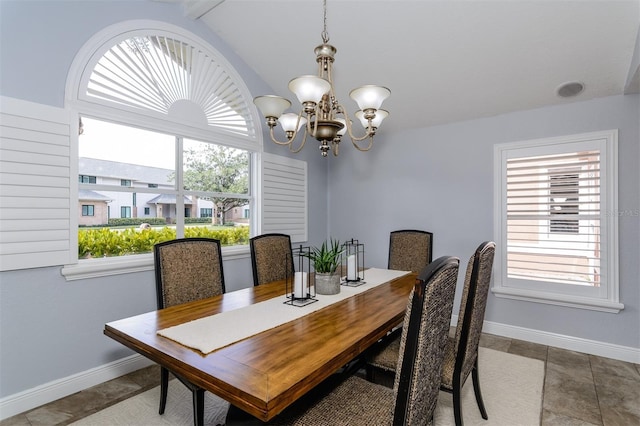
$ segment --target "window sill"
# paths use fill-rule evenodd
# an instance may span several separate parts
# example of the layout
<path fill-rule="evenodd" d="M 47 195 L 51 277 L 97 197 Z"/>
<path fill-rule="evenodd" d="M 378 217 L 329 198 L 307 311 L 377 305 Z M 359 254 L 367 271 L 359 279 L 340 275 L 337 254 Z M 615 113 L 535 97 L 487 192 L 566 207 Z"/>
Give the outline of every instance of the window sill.
<path fill-rule="evenodd" d="M 106 258 L 100 258 L 79 260 L 77 264 L 68 265 L 62 266 L 61 273 L 67 281 L 71 281 L 110 276 L 140 272 L 153 271 L 154 267 L 153 253 L 147 253 L 145 254 Z M 223 261 L 249 258 L 250 254 L 248 245 L 245 246 L 223 247 L 222 252 Z"/>
<path fill-rule="evenodd" d="M 512 288 L 493 287 L 491 291 L 496 297 L 540 303 L 598 311 L 612 313 L 618 313 L 624 309 L 624 305 L 615 301 L 589 298 L 551 293 Z"/>

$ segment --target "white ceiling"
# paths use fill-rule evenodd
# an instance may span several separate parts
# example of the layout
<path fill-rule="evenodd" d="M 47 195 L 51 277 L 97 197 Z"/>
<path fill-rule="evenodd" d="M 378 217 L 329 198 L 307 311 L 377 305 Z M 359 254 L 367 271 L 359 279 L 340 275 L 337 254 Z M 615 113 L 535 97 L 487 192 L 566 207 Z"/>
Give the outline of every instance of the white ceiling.
<path fill-rule="evenodd" d="M 337 49 L 334 67 L 334 80 L 337 96 L 350 112 L 356 111 L 356 104 L 348 96 L 349 90 L 364 84 L 376 84 L 388 87 L 392 93 L 383 106 L 391 114 L 380 128 L 422 127 L 607 96 L 640 92 L 638 31 L 640 27 L 640 0 L 574 0 L 494 1 L 472 0 L 327 0 L 327 29 L 331 42 Z M 291 79 L 304 74 L 316 74 L 314 48 L 322 42 L 323 18 L 322 0 L 163 0 L 181 2 L 186 15 L 204 22 L 233 48 L 238 55 L 280 95 L 292 100 L 298 112 L 297 99 L 286 87 Z M 559 98 L 555 92 L 558 86 L 569 81 L 581 81 L 586 89 L 574 98 Z"/>

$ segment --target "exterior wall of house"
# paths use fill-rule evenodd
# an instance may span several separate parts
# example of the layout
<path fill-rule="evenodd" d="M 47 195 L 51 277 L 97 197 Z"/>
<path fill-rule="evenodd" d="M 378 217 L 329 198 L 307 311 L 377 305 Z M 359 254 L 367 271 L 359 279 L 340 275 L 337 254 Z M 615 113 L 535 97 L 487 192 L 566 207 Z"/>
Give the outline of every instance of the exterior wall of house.
<path fill-rule="evenodd" d="M 96 213 L 93 217 L 87 216 L 82 216 L 82 206 L 87 204 L 86 200 L 79 200 L 79 225 L 106 225 L 111 218 L 164 218 L 169 223 L 174 223 L 176 215 L 176 208 L 174 204 L 158 203 L 152 202 L 158 195 L 157 193 L 139 192 L 124 192 L 99 190 L 95 192 L 109 199 L 107 206 L 100 206 L 101 214 Z M 165 181 L 143 181 L 136 175 L 118 178 L 98 175 L 95 170 L 80 170 L 80 175 L 94 176 L 97 184 L 104 185 L 121 186 L 123 179 L 130 181 L 129 187 L 149 189 L 151 184 L 160 189 L 169 189 L 173 186 Z M 186 217 L 198 218 L 207 216 L 202 216 L 203 209 L 211 209 L 214 218 L 217 209 L 212 201 L 193 196 L 190 200 L 192 205 L 185 204 L 185 208 L 189 208 L 190 214 Z M 225 221 L 237 221 L 248 224 L 248 220 L 244 219 L 244 212 L 234 208 L 234 212 L 227 213 Z M 145 166 L 136 165 L 135 170 L 140 171 Z M 130 216 L 125 216 L 124 211 L 130 211 Z M 172 172 L 167 169 L 167 175 Z"/>
<path fill-rule="evenodd" d="M 78 207 L 79 225 L 84 226 L 100 225 L 107 223 L 108 219 L 108 204 L 103 201 L 87 201 L 79 200 Z M 88 205 L 93 206 L 94 210 L 93 216 L 83 216 L 83 205 Z"/>

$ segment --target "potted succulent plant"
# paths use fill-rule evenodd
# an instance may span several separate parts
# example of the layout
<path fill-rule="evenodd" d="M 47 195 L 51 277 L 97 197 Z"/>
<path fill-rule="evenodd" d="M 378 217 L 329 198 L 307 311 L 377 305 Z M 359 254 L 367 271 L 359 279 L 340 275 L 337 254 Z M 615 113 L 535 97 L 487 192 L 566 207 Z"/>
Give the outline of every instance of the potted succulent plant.
<path fill-rule="evenodd" d="M 340 293 L 340 276 L 336 272 L 341 260 L 341 255 L 344 250 L 344 246 L 337 240 L 331 239 L 322 243 L 321 247 L 312 247 L 306 256 L 314 263 L 315 275 L 315 289 L 317 294 L 321 294 L 328 295 Z"/>

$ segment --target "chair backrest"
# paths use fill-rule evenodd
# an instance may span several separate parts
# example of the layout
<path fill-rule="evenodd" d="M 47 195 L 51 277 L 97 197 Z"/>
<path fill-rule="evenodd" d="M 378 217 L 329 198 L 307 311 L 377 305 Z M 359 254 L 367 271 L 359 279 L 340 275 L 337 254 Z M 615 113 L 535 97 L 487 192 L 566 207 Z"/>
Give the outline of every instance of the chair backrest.
<path fill-rule="evenodd" d="M 250 239 L 250 246 L 254 286 L 274 281 L 286 279 L 287 274 L 292 275 L 294 271 L 294 266 L 292 254 L 291 240 L 289 235 L 277 233 L 271 233 L 257 236 Z"/>
<path fill-rule="evenodd" d="M 182 238 L 159 243 L 154 246 L 154 261 L 156 285 L 157 305 L 159 309 L 219 295 L 225 292 L 225 287 L 220 240 L 205 238 Z"/>
<path fill-rule="evenodd" d="M 427 265 L 432 262 L 433 244 L 433 233 L 420 230 L 397 230 L 390 233 L 388 265 L 388 269 L 412 271 L 418 273 Z"/>
<path fill-rule="evenodd" d="M 435 409 L 440 386 L 440 379 L 447 341 L 459 266 L 459 258 L 446 256 L 437 259 L 422 270 L 410 295 L 402 330 L 397 370 L 394 386 L 396 401 L 393 425 L 428 424 L 431 420 Z"/>
<path fill-rule="evenodd" d="M 472 369 L 476 359 L 485 313 L 492 272 L 495 249 L 495 242 L 488 241 L 481 243 L 469 260 L 466 271 L 465 280 L 460 303 L 460 308 L 456 330 L 455 343 L 456 362 L 454 371 L 460 372 L 462 384 Z"/>

